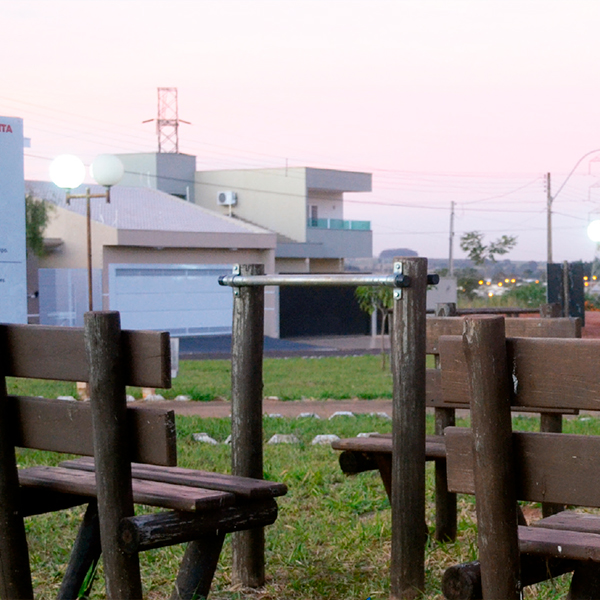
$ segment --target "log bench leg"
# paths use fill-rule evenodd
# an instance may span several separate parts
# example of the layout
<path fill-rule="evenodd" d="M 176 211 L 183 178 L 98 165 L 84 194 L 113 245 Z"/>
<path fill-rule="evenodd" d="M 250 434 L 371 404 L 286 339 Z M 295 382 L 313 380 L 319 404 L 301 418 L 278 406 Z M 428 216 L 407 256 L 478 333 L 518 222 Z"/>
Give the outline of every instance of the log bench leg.
<path fill-rule="evenodd" d="M 197 540 L 189 542 L 178 574 L 174 590 L 171 596 L 171 600 L 190 600 L 194 599 L 203 600 L 208 596 L 225 537 L 224 533 L 208 534 Z"/>
<path fill-rule="evenodd" d="M 73 546 L 68 566 L 62 581 L 57 600 L 71 600 L 78 597 L 79 592 L 91 567 L 98 563 L 101 554 L 100 533 L 97 502 L 92 500 L 88 505 Z"/>
<path fill-rule="evenodd" d="M 573 573 L 569 593 L 567 597 L 568 600 L 597 600 L 600 596 L 600 563 L 590 561 L 578 563 Z"/>
<path fill-rule="evenodd" d="M 435 539 L 439 541 L 455 541 L 457 532 L 457 494 L 448 491 L 448 484 L 446 466 L 446 461 L 441 459 L 435 459 L 435 494 L 436 516 Z M 455 410 L 451 408 L 435 408 L 435 431 L 436 435 L 442 435 L 446 427 L 455 425 Z"/>

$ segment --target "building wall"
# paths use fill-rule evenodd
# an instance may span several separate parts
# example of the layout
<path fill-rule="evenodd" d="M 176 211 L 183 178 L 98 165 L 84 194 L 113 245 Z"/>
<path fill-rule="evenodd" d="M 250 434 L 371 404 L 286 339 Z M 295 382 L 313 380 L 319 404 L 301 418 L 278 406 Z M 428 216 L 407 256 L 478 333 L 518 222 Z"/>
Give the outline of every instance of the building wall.
<path fill-rule="evenodd" d="M 190 155 L 170 153 L 138 153 L 136 154 L 121 154 L 117 155 L 123 163 L 125 170 L 125 174 L 119 185 L 156 189 L 192 202 L 194 201 L 194 184 L 196 165 L 196 157 Z"/>
<path fill-rule="evenodd" d="M 124 165 L 125 173 L 119 185 L 137 187 L 144 187 L 152 189 L 158 189 L 157 184 L 157 162 L 155 153 L 140 153 L 136 154 L 121 154 L 117 155 Z"/>
<path fill-rule="evenodd" d="M 48 238 L 61 238 L 64 243 L 45 256 L 40 258 L 39 263 L 40 268 L 87 268 L 87 230 L 86 217 L 72 212 L 57 206 L 51 214 L 51 220 L 43 234 Z M 117 232 L 114 228 L 92 221 L 91 226 L 92 248 L 92 268 L 102 268 L 102 247 L 108 244 L 115 244 L 117 240 Z M 73 202 L 83 202 L 83 200 L 73 200 Z"/>
<path fill-rule="evenodd" d="M 218 192 L 231 190 L 236 192 L 238 197 L 237 204 L 232 207 L 232 213 L 236 216 L 299 242 L 306 242 L 306 196 L 305 168 L 283 169 L 236 170 L 196 172 L 195 202 L 211 210 L 219 210 L 224 214 L 229 214 L 229 207 L 220 207 L 217 203 Z"/>
<path fill-rule="evenodd" d="M 309 207 L 313 205 L 317 207 L 317 215 L 319 219 L 343 219 L 343 192 L 328 192 L 320 190 L 309 189 L 308 194 L 307 203 Z M 310 217 L 310 213 L 306 216 Z"/>

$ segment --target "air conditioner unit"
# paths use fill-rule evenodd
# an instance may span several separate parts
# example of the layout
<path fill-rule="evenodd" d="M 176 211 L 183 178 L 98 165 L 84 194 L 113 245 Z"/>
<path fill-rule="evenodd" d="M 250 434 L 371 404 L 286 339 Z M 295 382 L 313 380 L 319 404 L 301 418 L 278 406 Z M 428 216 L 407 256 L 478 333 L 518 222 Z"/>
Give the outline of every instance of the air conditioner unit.
<path fill-rule="evenodd" d="M 217 204 L 221 206 L 231 206 L 237 204 L 237 193 L 232 191 L 219 191 L 217 198 Z"/>

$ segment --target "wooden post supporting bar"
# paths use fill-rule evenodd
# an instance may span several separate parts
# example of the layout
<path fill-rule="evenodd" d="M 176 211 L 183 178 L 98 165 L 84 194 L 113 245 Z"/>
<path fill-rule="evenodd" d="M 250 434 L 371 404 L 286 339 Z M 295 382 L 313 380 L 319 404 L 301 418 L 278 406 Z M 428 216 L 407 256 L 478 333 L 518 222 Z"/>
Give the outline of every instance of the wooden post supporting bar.
<path fill-rule="evenodd" d="M 264 313 L 264 286 L 256 287 L 240 287 L 235 289 L 233 313 L 232 354 L 232 475 L 263 479 L 262 401 L 263 381 Z M 264 532 L 263 527 L 235 533 L 232 539 L 233 561 L 233 581 L 246 587 L 261 587 L 265 582 L 264 559 Z M 264 268 L 262 264 L 240 265 L 240 276 L 264 275 Z"/>
<path fill-rule="evenodd" d="M 119 312 L 87 312 L 84 317 L 84 335 L 89 364 L 89 378 L 96 472 L 98 507 L 107 597 L 128 600 L 142 598 L 141 582 L 138 555 L 125 553 L 118 547 L 118 526 L 121 520 L 134 514 L 131 474 L 131 462 L 128 445 L 125 390 L 121 352 L 121 335 Z"/>
<path fill-rule="evenodd" d="M 391 497 L 392 519 L 391 576 L 391 596 L 394 600 L 419 598 L 424 590 L 424 566 L 426 538 L 422 527 L 425 522 L 425 476 L 426 364 L 425 360 L 426 342 L 426 308 L 427 260 L 423 258 L 396 258 L 394 263 L 401 263 L 403 274 L 410 277 L 410 287 L 402 290 L 401 297 L 395 299 L 392 335 L 393 411 L 392 456 L 392 492 Z"/>
<path fill-rule="evenodd" d="M 0 533 L 0 599 L 7 600 L 16 598 L 23 599 L 33 599 L 33 590 L 30 571 L 28 549 L 23 519 L 19 511 L 19 485 L 15 449 L 13 443 L 13 425 L 7 400 L 6 385 L 4 375 L 6 362 L 9 357 L 0 355 Z"/>
<path fill-rule="evenodd" d="M 520 596 L 520 563 L 517 530 L 516 494 L 512 473 L 512 430 L 507 368 L 504 317 L 499 317 L 466 318 L 463 336 L 463 346 L 466 355 L 469 383 L 471 390 L 471 413 L 475 462 L 475 484 L 479 550 L 483 597 L 487 600 L 518 600 Z"/>

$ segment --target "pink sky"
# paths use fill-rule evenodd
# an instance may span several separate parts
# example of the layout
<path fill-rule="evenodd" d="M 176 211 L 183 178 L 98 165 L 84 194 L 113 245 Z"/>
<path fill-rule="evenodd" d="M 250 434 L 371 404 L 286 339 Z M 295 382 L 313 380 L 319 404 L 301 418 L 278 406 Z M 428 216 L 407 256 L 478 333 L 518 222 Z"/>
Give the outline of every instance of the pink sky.
<path fill-rule="evenodd" d="M 546 253 L 544 173 L 552 171 L 554 191 L 583 154 L 600 147 L 600 85 L 596 73 L 600 60 L 599 1 L 511 1 L 247 0 L 185 1 L 175 0 L 2 0 L 0 115 L 23 117 L 31 148 L 26 151 L 26 178 L 46 179 L 50 159 L 64 152 L 77 154 L 89 164 L 98 153 L 156 151 L 155 126 L 141 122 L 156 116 L 157 87 L 178 87 L 180 117 L 193 123 L 180 127 L 180 151 L 198 156 L 198 168 L 252 168 L 283 165 L 325 167 L 373 172 L 374 192 L 349 197 L 346 217 L 372 220 L 375 252 L 391 247 L 409 247 L 430 258 L 448 256 L 449 201 L 457 202 L 456 233 L 478 229 L 491 238 L 505 233 L 519 235 L 519 244 L 509 258 L 544 260 Z M 584 233 L 589 217 L 600 210 L 600 182 L 586 160 L 555 201 L 554 260 L 592 260 L 595 248 Z M 455 257 L 463 256 L 455 242 Z"/>

